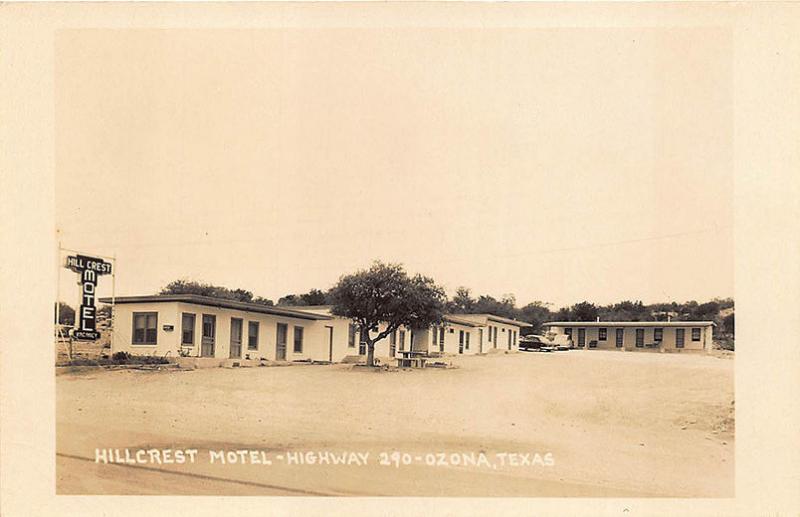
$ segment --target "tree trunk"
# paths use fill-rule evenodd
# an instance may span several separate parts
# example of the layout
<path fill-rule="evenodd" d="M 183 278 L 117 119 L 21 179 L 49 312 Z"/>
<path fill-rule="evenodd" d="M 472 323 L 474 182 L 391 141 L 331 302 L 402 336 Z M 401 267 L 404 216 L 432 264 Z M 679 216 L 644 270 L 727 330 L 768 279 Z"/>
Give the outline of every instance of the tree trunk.
<path fill-rule="evenodd" d="M 371 340 L 367 340 L 367 352 L 366 365 L 371 367 L 374 366 L 374 344 Z"/>

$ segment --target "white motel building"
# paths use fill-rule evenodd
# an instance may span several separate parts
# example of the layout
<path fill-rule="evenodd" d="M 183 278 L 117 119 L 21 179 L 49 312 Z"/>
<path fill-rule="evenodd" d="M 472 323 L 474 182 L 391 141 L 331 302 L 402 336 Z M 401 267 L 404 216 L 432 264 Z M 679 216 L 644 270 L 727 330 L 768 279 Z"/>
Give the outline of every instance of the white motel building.
<path fill-rule="evenodd" d="M 121 351 L 136 355 L 187 356 L 223 362 L 231 359 L 283 361 L 308 360 L 338 362 L 366 355 L 366 344 L 360 340 L 359 332 L 350 320 L 332 315 L 330 306 L 270 306 L 189 294 L 116 297 L 114 301 L 114 331 L 111 345 L 113 353 Z M 495 350 L 518 351 L 519 331 L 526 323 L 489 314 L 446 315 L 442 325 L 426 329 L 400 328 L 393 334 L 375 344 L 375 356 L 379 359 L 389 359 L 404 351 L 416 351 L 434 355 L 479 354 Z M 102 302 L 111 304 L 111 298 L 103 298 Z"/>
<path fill-rule="evenodd" d="M 664 352 L 709 351 L 712 347 L 712 335 L 714 323 L 710 321 L 624 322 L 597 321 L 593 322 L 551 322 L 543 325 L 554 334 L 565 334 L 570 338 L 573 348 L 584 349 L 618 350 L 631 351 L 656 350 Z"/>

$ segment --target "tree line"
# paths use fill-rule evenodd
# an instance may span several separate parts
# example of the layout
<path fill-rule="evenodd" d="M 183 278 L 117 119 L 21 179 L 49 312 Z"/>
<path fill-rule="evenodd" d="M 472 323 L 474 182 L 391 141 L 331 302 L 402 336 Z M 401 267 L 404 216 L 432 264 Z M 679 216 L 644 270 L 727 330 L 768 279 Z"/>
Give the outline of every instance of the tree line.
<path fill-rule="evenodd" d="M 586 301 L 555 309 L 548 302 L 536 301 L 518 308 L 513 294 L 504 295 L 499 300 L 489 295 L 474 296 L 468 287 L 459 287 L 453 296 L 444 302 L 444 310 L 449 313 L 465 313 L 470 314 L 489 313 L 526 322 L 533 326 L 522 330 L 522 335 L 542 332 L 544 323 L 551 321 L 594 321 L 598 318 L 602 321 L 665 321 L 669 319 L 676 321 L 703 320 L 716 322 L 719 332 L 732 336 L 734 332 L 734 302 L 732 298 L 716 298 L 702 303 L 697 301 L 652 303 L 646 304 L 638 300 L 628 300 L 606 305 L 599 305 Z M 178 279 L 167 284 L 158 294 L 194 294 L 256 304 L 287 306 L 331 305 L 335 303 L 334 288 L 324 290 L 315 288 L 301 294 L 293 293 L 280 297 L 276 303 L 270 299 L 255 295 L 252 291 L 240 288 L 235 289 L 187 279 Z M 62 301 L 61 308 L 61 324 L 74 324 L 74 309 Z"/>
<path fill-rule="evenodd" d="M 586 301 L 555 309 L 548 302 L 536 301 L 518 308 L 513 294 L 505 294 L 499 300 L 489 295 L 473 296 L 470 289 L 462 286 L 445 303 L 445 312 L 472 314 L 489 313 L 529 323 L 533 326 L 522 330 L 523 335 L 543 332 L 542 324 L 551 321 L 596 321 L 598 317 L 602 321 L 665 321 L 669 319 L 676 321 L 714 321 L 721 332 L 732 335 L 734 331 L 734 316 L 732 311 L 725 310 L 734 308 L 734 300 L 730 298 L 717 298 L 703 303 L 692 300 L 684 302 L 665 302 L 646 304 L 638 300 L 628 300 L 606 305 L 599 305 Z M 238 288 L 232 289 L 184 279 L 171 282 L 162 289 L 160 294 L 198 294 L 246 302 L 285 306 L 332 305 L 334 301 L 332 294 L 333 288 L 325 290 L 315 288 L 300 294 L 288 294 L 278 299 L 277 304 L 269 299 L 254 295 L 251 291 Z"/>

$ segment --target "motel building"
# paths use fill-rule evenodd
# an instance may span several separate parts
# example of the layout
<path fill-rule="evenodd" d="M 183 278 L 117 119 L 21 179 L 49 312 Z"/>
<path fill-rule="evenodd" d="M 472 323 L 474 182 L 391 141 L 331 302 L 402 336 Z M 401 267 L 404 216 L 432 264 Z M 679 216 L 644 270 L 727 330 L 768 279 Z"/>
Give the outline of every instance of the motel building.
<path fill-rule="evenodd" d="M 616 350 L 625 351 L 694 352 L 710 351 L 712 347 L 712 331 L 714 323 L 710 321 L 610 322 L 553 322 L 542 325 L 555 334 L 566 334 L 570 340 L 573 348 L 582 349 Z"/>
<path fill-rule="evenodd" d="M 331 314 L 331 306 L 270 306 L 189 294 L 116 297 L 114 301 L 114 328 L 111 353 L 123 351 L 133 355 L 156 355 L 170 357 L 192 357 L 209 364 L 222 364 L 230 360 L 306 361 L 353 362 L 366 355 L 366 342 L 361 340 L 357 327 L 350 320 Z M 400 328 L 391 335 L 375 344 L 375 357 L 384 364 L 405 351 L 414 351 L 443 356 L 487 353 L 493 350 L 518 351 L 519 329 L 529 324 L 488 314 L 445 315 L 444 324 L 428 329 Z M 111 304 L 111 298 L 103 298 L 102 302 Z M 385 325 L 380 325 L 378 332 L 385 330 Z"/>

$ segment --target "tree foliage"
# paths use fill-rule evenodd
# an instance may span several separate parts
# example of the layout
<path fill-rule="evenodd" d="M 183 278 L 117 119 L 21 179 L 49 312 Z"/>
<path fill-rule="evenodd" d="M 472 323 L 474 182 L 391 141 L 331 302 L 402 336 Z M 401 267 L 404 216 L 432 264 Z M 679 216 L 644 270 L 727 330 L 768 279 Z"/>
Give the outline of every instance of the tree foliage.
<path fill-rule="evenodd" d="M 312 289 L 308 292 L 300 295 L 290 294 L 280 298 L 278 301 L 278 305 L 300 306 L 311 305 L 324 305 L 329 304 L 330 300 L 327 293 L 319 289 Z"/>
<path fill-rule="evenodd" d="M 267 305 L 273 305 L 273 301 L 260 297 L 255 297 L 251 291 L 238 288 L 233 289 L 206 283 L 185 279 L 179 279 L 171 282 L 161 289 L 160 294 L 164 295 L 175 294 L 192 294 L 212 297 L 232 300 L 241 302 L 256 303 Z"/>
<path fill-rule="evenodd" d="M 329 293 L 333 314 L 352 320 L 358 328 L 362 339 L 367 345 L 367 365 L 374 366 L 374 347 L 377 342 L 389 336 L 402 326 L 411 329 L 420 329 L 441 323 L 447 298 L 443 289 L 435 284 L 433 279 L 417 274 L 410 277 L 400 264 L 388 264 L 377 261 L 368 269 L 342 276 Z M 379 331 L 379 324 L 386 324 L 384 331 Z"/>
<path fill-rule="evenodd" d="M 71 306 L 66 303 L 62 302 L 57 302 L 54 306 L 54 321 L 57 317 L 58 319 L 57 323 L 62 325 L 73 326 L 75 323 L 75 310 Z"/>

